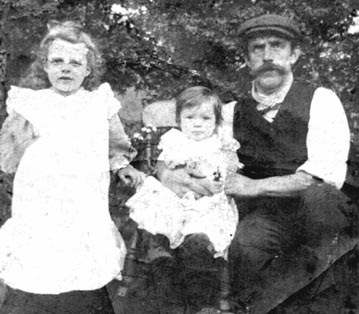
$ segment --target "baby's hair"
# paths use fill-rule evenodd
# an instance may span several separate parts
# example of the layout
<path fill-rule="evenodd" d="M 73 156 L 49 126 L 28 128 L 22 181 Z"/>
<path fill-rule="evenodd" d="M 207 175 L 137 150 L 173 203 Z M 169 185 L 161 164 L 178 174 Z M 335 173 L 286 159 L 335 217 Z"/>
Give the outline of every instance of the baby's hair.
<path fill-rule="evenodd" d="M 191 108 L 198 107 L 202 104 L 207 101 L 213 101 L 213 107 L 215 116 L 215 120 L 216 126 L 220 125 L 221 121 L 223 120 L 222 115 L 222 103 L 219 97 L 215 92 L 208 88 L 203 86 L 195 86 L 186 89 L 177 96 L 176 101 L 176 122 L 180 124 L 180 114 L 184 108 Z"/>
<path fill-rule="evenodd" d="M 82 85 L 86 90 L 93 90 L 99 86 L 103 70 L 103 63 L 102 58 L 95 41 L 89 34 L 85 32 L 79 23 L 72 21 L 57 22 L 53 20 L 48 22 L 48 30 L 41 42 L 37 51 L 37 57 L 30 67 L 27 75 L 21 79 L 20 84 L 23 87 L 29 87 L 35 89 L 47 88 L 51 86 L 47 74 L 44 69 L 47 61 L 48 49 L 55 39 L 60 39 L 74 44 L 83 43 L 88 48 L 87 59 L 89 68 L 91 72 L 85 79 Z"/>

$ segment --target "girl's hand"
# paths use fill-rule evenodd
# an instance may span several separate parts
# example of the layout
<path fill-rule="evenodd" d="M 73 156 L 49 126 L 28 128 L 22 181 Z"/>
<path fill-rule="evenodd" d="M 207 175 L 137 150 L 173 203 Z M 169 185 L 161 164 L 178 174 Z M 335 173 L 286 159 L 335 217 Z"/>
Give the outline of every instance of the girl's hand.
<path fill-rule="evenodd" d="M 136 169 L 133 166 L 129 165 L 127 167 L 119 169 L 117 173 L 118 176 L 121 182 L 128 186 L 136 188 L 143 183 L 144 180 L 146 176 L 144 173 Z"/>

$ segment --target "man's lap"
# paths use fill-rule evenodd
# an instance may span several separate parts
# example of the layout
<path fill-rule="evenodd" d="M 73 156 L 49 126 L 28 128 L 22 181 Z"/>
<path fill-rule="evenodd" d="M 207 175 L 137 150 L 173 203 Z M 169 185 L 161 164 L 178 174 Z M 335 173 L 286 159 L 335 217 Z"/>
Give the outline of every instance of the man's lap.
<path fill-rule="evenodd" d="M 301 244 L 312 246 L 320 245 L 320 239 L 339 234 L 354 236 L 358 235 L 358 212 L 355 205 L 351 200 L 340 191 L 326 184 L 314 186 L 297 198 L 281 198 L 267 197 L 252 199 L 242 200 L 238 202 L 238 207 L 241 217 L 238 225 L 235 237 L 232 244 L 232 248 L 238 247 L 244 249 L 256 248 L 277 254 L 281 251 L 285 251 L 296 247 Z"/>
<path fill-rule="evenodd" d="M 250 303 L 261 302 L 277 302 L 275 294 L 282 299 L 306 285 L 317 276 L 328 268 L 335 260 L 339 258 L 354 246 L 358 231 L 358 213 L 353 203 L 341 192 L 326 184 L 322 184 L 309 189 L 300 198 L 284 199 L 265 198 L 246 200 L 239 202 L 239 211 L 244 211 L 239 222 L 236 234 L 231 246 L 230 257 L 232 268 L 234 291 L 242 300 Z M 265 306 L 270 308 L 270 303 Z"/>

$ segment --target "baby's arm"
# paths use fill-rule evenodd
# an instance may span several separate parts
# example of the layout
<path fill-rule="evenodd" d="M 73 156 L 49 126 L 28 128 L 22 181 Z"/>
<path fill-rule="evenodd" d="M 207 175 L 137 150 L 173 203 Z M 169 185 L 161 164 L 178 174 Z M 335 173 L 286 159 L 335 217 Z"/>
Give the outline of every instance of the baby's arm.
<path fill-rule="evenodd" d="M 25 151 L 36 139 L 32 124 L 21 115 L 13 111 L 12 111 L 6 119 L 3 124 L 0 133 L 0 167 L 3 172 L 10 173 L 15 173 L 22 157 Z"/>
<path fill-rule="evenodd" d="M 116 113 L 109 121 L 109 147 L 110 169 L 116 172 L 122 182 L 126 184 L 131 186 L 136 187 L 142 183 L 145 177 L 144 173 L 139 171 L 130 165 L 131 160 L 136 156 L 137 152 L 132 146 L 129 140 L 127 135 L 124 130 L 121 122 L 119 117 Z"/>

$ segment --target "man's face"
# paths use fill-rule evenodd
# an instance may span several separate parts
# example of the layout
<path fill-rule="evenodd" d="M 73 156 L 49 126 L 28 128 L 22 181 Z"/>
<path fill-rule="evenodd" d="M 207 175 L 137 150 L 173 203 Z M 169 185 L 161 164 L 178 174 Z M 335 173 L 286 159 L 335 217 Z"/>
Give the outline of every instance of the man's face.
<path fill-rule="evenodd" d="M 292 67 L 297 60 L 300 54 L 299 48 L 292 48 L 289 40 L 277 36 L 267 35 L 269 36 L 257 37 L 249 40 L 248 45 L 248 54 L 246 58 L 246 63 L 254 77 L 256 87 L 261 93 L 270 94 L 278 90 L 286 81 L 292 71 Z"/>

